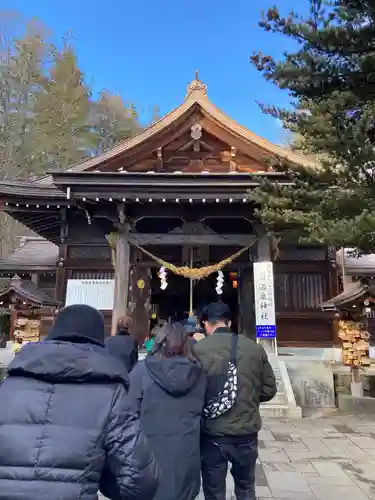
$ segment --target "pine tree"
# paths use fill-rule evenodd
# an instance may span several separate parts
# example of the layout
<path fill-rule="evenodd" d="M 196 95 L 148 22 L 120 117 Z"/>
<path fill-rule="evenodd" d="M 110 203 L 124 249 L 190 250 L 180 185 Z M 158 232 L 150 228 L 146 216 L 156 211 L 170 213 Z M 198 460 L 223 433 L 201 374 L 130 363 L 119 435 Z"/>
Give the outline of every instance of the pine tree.
<path fill-rule="evenodd" d="M 48 77 L 44 79 L 41 91 L 38 94 L 34 109 L 35 115 L 33 122 L 36 139 L 35 143 L 39 162 L 45 169 L 52 167 L 61 169 L 66 168 L 78 162 L 90 153 L 92 137 L 90 122 L 90 92 L 84 81 L 83 75 L 77 64 L 77 59 L 73 49 L 69 44 L 65 44 L 63 51 L 54 53 L 54 59 Z"/>
<path fill-rule="evenodd" d="M 100 94 L 98 101 L 92 103 L 92 130 L 95 136 L 93 154 L 99 154 L 112 147 L 120 141 L 129 138 L 140 130 L 140 126 L 138 120 L 138 116 L 135 107 L 125 105 L 121 96 L 112 94 L 108 90 L 103 90 Z"/>
<path fill-rule="evenodd" d="M 291 111 L 262 105 L 263 111 L 283 121 L 284 127 L 298 135 L 298 148 L 317 159 L 317 168 L 305 168 L 279 161 L 275 162 L 274 168 L 286 172 L 292 179 L 293 185 L 280 187 L 269 182 L 262 182 L 260 187 L 249 196 L 260 205 L 259 216 L 273 230 L 287 226 L 293 228 L 300 239 L 339 246 L 356 247 L 363 252 L 373 252 L 375 247 L 375 113 L 375 6 L 373 0 L 310 0 L 310 15 L 305 17 L 293 13 L 283 18 L 275 7 L 267 11 L 260 25 L 267 31 L 283 35 L 297 42 L 297 51 L 287 54 L 280 62 L 258 52 L 251 58 L 252 62 L 265 78 L 281 88 L 289 90 L 293 103 Z"/>

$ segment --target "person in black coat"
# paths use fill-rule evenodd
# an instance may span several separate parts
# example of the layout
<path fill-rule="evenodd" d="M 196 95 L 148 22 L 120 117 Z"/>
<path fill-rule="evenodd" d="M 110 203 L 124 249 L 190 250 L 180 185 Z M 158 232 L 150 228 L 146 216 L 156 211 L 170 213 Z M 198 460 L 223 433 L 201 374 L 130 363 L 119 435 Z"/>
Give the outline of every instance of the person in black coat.
<path fill-rule="evenodd" d="M 139 500 L 152 499 L 158 486 L 157 469 L 154 457 L 140 428 L 139 418 L 132 410 L 127 392 L 128 382 L 127 374 L 122 364 L 112 358 L 104 347 L 104 320 L 100 312 L 88 306 L 73 304 L 60 312 L 52 329 L 44 342 L 26 344 L 9 366 L 8 376 L 0 386 L 0 500 L 97 500 L 98 489 L 111 500 Z"/>
<path fill-rule="evenodd" d="M 132 322 L 130 317 L 124 316 L 119 318 L 117 325 L 117 331 L 116 335 L 109 338 L 106 343 L 107 348 L 110 354 L 115 357 L 123 363 L 129 374 L 138 360 L 138 347 L 137 342 L 133 337 L 130 332 Z"/>
<path fill-rule="evenodd" d="M 204 403 L 206 383 L 202 368 L 193 354 L 191 342 L 181 323 L 167 323 L 158 334 L 152 352 L 145 360 L 138 363 L 130 375 L 130 397 L 135 408 L 140 414 L 141 424 L 160 467 L 160 480 L 158 489 L 154 500 L 193 500 L 200 492 L 200 441 L 201 419 Z"/>

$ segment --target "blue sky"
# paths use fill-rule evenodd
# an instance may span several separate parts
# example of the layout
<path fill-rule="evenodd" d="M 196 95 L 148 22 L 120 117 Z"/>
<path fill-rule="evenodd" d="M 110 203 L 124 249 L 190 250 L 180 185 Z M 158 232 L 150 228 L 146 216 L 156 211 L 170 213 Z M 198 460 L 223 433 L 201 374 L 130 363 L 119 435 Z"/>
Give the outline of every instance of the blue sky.
<path fill-rule="evenodd" d="M 198 69 L 201 80 L 207 84 L 210 99 L 226 113 L 255 132 L 275 142 L 283 141 L 283 134 L 279 125 L 272 118 L 262 115 L 255 101 L 285 106 L 289 100 L 288 96 L 272 85 L 265 82 L 250 64 L 249 57 L 256 48 L 275 56 L 280 55 L 292 45 L 287 40 L 264 32 L 257 25 L 262 8 L 273 5 L 275 0 L 156 0 L 131 1 L 127 0 L 63 0 L 1 0 L 1 9 L 18 11 L 26 16 L 36 16 L 45 22 L 57 38 L 69 30 L 73 32 L 79 63 L 94 93 L 104 87 L 113 92 L 120 92 L 123 97 L 145 110 L 158 106 L 163 114 L 169 111 L 182 101 L 187 85 Z M 293 0 L 278 0 L 279 8 L 287 13 L 293 8 Z M 298 4 L 306 5 L 306 0 L 300 0 Z"/>

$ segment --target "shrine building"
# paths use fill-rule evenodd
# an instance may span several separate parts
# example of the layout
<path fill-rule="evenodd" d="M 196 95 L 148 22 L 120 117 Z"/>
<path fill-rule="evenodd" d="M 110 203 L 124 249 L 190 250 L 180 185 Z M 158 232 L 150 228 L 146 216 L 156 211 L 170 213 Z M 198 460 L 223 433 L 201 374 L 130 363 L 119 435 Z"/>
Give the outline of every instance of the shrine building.
<path fill-rule="evenodd" d="M 55 298 L 64 305 L 68 280 L 115 280 L 114 307 L 116 315 L 127 313 L 133 316 L 135 333 L 141 338 L 147 335 L 151 318 L 155 316 L 166 319 L 200 308 L 218 297 L 215 290 L 217 277 L 216 271 L 203 279 L 190 280 L 173 272 L 173 266 L 195 269 L 217 264 L 229 257 L 227 264 L 223 269 L 224 279 L 222 298 L 231 307 L 238 331 L 251 336 L 255 335 L 253 262 L 274 260 L 275 303 L 276 307 L 278 344 L 293 346 L 331 346 L 334 341 L 332 314 L 322 311 L 319 305 L 338 293 L 335 252 L 323 246 L 302 246 L 288 240 L 288 231 L 278 243 L 271 239 L 254 215 L 254 205 L 248 198 L 249 191 L 258 185 L 259 176 L 270 178 L 275 182 L 288 182 L 285 176 L 271 169 L 269 160 L 273 158 L 286 159 L 293 163 L 315 166 L 311 160 L 256 135 L 227 116 L 209 100 L 206 85 L 197 79 L 189 84 L 183 102 L 155 123 L 109 150 L 65 170 L 50 170 L 45 177 L 29 183 L 6 181 L 0 183 L 1 209 L 51 243 L 48 265 L 40 267 L 56 277 Z M 163 263 L 167 264 L 166 288 L 162 290 L 159 270 Z M 38 264 L 33 261 L 33 267 L 23 262 L 25 273 L 37 273 Z M 103 306 L 109 332 L 113 310 Z M 58 252 L 54 275 L 50 260 Z"/>

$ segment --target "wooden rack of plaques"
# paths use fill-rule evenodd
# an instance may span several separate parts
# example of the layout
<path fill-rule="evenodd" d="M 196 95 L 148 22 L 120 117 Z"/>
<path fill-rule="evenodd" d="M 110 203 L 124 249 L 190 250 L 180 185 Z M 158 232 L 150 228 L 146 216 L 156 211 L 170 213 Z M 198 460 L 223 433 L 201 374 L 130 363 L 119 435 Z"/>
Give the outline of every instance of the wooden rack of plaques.
<path fill-rule="evenodd" d="M 342 348 L 343 362 L 345 365 L 356 366 L 370 366 L 369 347 L 369 342 L 370 334 L 366 329 L 364 324 L 358 321 L 342 320 L 338 324 L 339 332 L 338 330 L 338 335 L 342 342 Z"/>
<path fill-rule="evenodd" d="M 13 334 L 14 338 L 22 338 L 24 342 L 35 342 L 40 340 L 40 335 L 42 315 L 42 310 L 40 307 L 32 306 L 25 304 L 14 304 L 14 308 L 12 316 L 13 322 Z"/>

